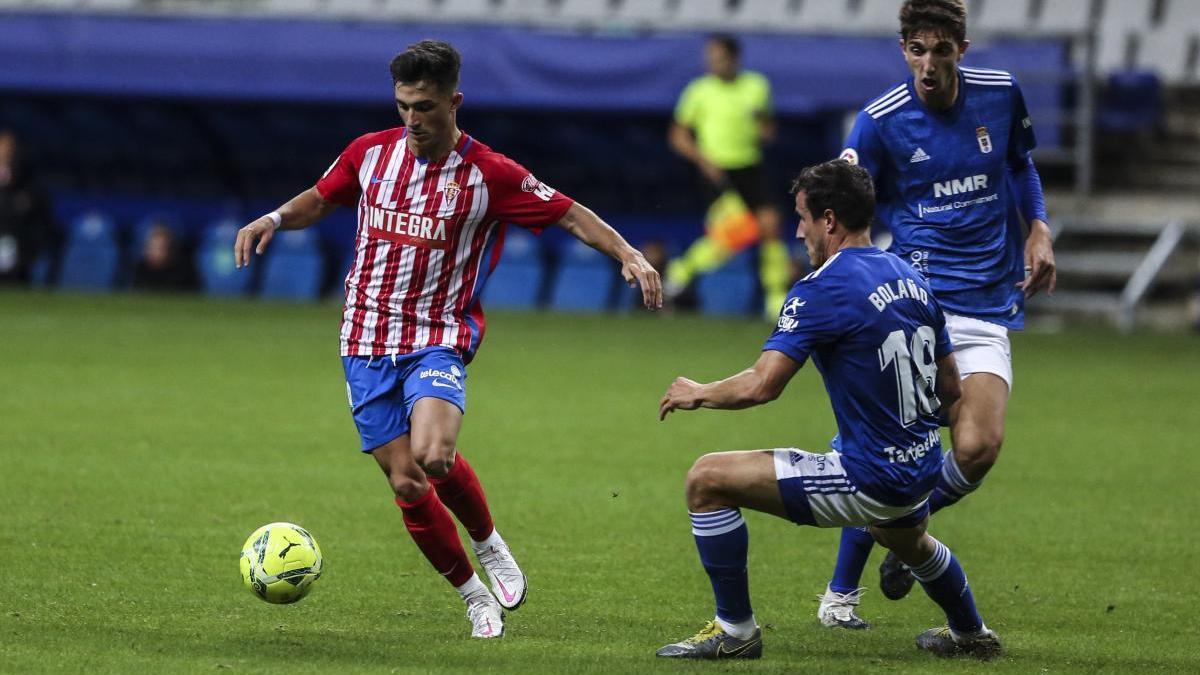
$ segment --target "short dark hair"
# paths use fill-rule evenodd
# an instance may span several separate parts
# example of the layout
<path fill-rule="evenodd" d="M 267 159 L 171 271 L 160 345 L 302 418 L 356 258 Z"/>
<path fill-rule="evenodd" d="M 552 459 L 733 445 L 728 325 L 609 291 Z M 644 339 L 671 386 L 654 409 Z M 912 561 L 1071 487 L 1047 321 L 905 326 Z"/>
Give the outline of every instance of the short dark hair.
<path fill-rule="evenodd" d="M 740 59 L 741 47 L 739 40 L 731 34 L 723 33 L 709 35 L 708 42 L 719 44 L 733 59 Z"/>
<path fill-rule="evenodd" d="M 963 0 L 906 0 L 900 11 L 900 35 L 905 42 L 917 33 L 928 32 L 949 37 L 961 44 L 966 40 L 966 28 L 967 10 Z"/>
<path fill-rule="evenodd" d="M 446 41 L 423 40 L 409 46 L 391 61 L 390 70 L 394 82 L 414 83 L 424 81 L 433 83 L 440 91 L 453 93 L 458 86 L 461 63 L 461 57 L 458 51 Z"/>
<path fill-rule="evenodd" d="M 871 224 L 875 209 L 875 192 L 870 174 L 863 168 L 840 158 L 805 168 L 793 181 L 791 194 L 795 195 L 805 191 L 805 206 L 814 217 L 818 217 L 826 210 L 832 210 L 841 224 L 849 231 L 858 232 L 866 230 Z"/>

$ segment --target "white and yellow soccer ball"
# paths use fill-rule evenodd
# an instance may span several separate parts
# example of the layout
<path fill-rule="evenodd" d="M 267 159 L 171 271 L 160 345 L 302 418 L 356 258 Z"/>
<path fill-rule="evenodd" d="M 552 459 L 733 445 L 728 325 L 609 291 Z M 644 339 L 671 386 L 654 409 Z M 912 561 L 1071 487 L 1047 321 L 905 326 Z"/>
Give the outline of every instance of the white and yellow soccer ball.
<path fill-rule="evenodd" d="M 240 560 L 242 583 L 264 601 L 274 604 L 294 603 L 306 596 L 322 573 L 323 559 L 319 546 L 310 533 L 300 526 L 286 522 L 275 522 L 263 526 L 254 531 L 244 544 Z"/>

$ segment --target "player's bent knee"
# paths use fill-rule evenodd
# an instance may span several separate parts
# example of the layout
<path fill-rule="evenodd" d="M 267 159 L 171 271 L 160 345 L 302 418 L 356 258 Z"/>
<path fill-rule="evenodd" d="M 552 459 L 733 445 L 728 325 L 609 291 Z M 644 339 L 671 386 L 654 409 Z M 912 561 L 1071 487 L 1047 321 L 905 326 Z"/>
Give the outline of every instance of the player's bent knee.
<path fill-rule="evenodd" d="M 912 566 L 918 565 L 926 561 L 933 552 L 933 541 L 926 533 L 924 523 L 915 528 L 892 529 L 888 528 L 870 527 L 870 533 L 880 545 L 890 550 L 906 564 Z"/>
<path fill-rule="evenodd" d="M 997 461 L 1003 441 L 1003 432 L 985 432 L 974 435 L 960 443 L 956 443 L 954 449 L 954 457 L 960 470 L 968 480 L 977 481 L 983 478 L 991 469 Z"/>
<path fill-rule="evenodd" d="M 453 467 L 454 459 L 452 452 L 449 456 L 445 456 L 441 455 L 433 457 L 428 457 L 420 464 L 427 475 L 437 478 L 445 477 Z"/>
<path fill-rule="evenodd" d="M 389 481 L 395 495 L 405 502 L 414 502 L 426 494 L 430 488 L 429 482 L 422 477 L 415 477 L 404 473 L 389 474 Z"/>
<path fill-rule="evenodd" d="M 694 511 L 707 507 L 722 505 L 719 500 L 725 472 L 720 469 L 720 461 L 716 454 L 710 454 L 701 457 L 695 462 L 687 474 L 686 485 L 686 491 L 689 509 Z"/>
<path fill-rule="evenodd" d="M 455 459 L 455 445 L 453 440 L 445 440 L 422 443 L 418 446 L 414 445 L 414 456 L 417 462 L 427 475 L 439 478 L 447 475 L 453 466 Z"/>

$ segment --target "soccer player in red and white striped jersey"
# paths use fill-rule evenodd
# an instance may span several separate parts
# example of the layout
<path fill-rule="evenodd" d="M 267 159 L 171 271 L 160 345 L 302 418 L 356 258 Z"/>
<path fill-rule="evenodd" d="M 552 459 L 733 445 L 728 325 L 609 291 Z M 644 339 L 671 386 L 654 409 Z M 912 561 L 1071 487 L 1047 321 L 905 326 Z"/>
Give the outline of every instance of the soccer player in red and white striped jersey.
<path fill-rule="evenodd" d="M 360 136 L 347 147 L 315 186 L 240 230 L 234 250 L 238 266 L 248 265 L 253 253 L 262 254 L 277 230 L 307 228 L 341 205 L 358 209 L 356 258 L 345 280 L 346 298 L 341 327 L 341 350 L 353 416 L 360 433 L 362 450 L 375 458 L 391 484 L 405 524 L 420 550 L 466 601 L 473 637 L 500 637 L 503 633 L 503 609 L 516 609 L 525 599 L 527 582 L 507 545 L 496 530 L 479 479 L 455 445 L 465 409 L 465 370 L 483 338 L 485 323 L 480 299 L 484 285 L 500 257 L 506 226 L 517 225 L 537 232 L 556 223 L 582 241 L 618 260 L 625 281 L 640 286 L 646 308 L 661 308 L 661 281 L 644 257 L 592 211 L 537 180 L 526 169 L 458 129 L 455 115 L 464 98 L 457 88 L 461 57 L 449 43 L 426 40 L 410 46 L 391 62 L 396 104 L 405 126 Z M 475 575 L 450 514 L 463 523 L 492 590 Z"/>

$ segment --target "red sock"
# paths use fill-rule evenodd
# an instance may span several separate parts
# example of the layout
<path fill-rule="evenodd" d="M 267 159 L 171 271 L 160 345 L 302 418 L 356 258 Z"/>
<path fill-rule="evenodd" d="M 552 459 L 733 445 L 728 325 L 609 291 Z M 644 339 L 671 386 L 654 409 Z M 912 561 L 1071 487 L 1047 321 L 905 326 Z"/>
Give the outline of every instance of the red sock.
<path fill-rule="evenodd" d="M 474 571 L 467 557 L 453 520 L 434 489 L 430 489 L 427 493 L 412 503 L 403 502 L 398 496 L 395 501 L 402 511 L 404 522 L 415 543 L 437 571 L 457 588 L 471 579 Z"/>
<path fill-rule="evenodd" d="M 483 489 L 475 473 L 463 455 L 459 452 L 454 464 L 446 476 L 439 478 L 430 477 L 430 481 L 436 489 L 441 500 L 454 514 L 467 530 L 472 539 L 477 542 L 486 540 L 492 533 L 494 526 Z"/>

